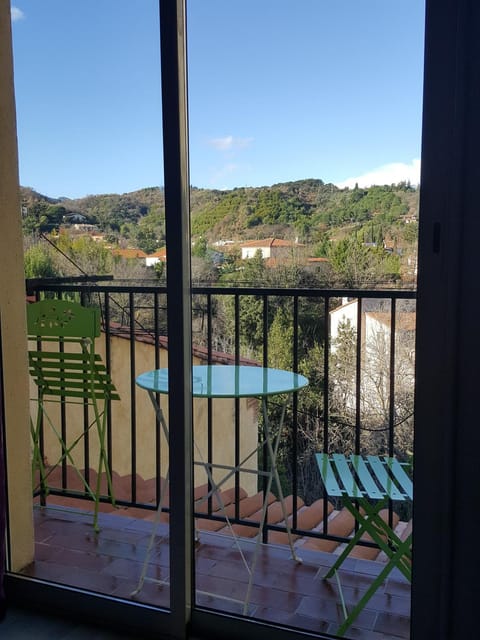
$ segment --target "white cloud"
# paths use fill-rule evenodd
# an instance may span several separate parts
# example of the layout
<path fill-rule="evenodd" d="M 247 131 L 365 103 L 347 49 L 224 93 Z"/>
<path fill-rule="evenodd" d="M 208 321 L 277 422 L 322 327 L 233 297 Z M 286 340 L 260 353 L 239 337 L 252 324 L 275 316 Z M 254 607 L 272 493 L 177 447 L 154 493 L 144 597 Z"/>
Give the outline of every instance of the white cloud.
<path fill-rule="evenodd" d="M 245 138 L 235 137 L 231 135 L 226 136 L 218 138 L 213 138 L 208 141 L 208 144 L 214 148 L 219 151 L 230 151 L 238 149 L 242 149 L 248 147 L 253 141 L 253 137 Z"/>
<path fill-rule="evenodd" d="M 240 187 L 245 187 L 249 185 L 249 178 L 252 174 L 252 166 L 247 163 L 226 162 L 220 166 L 210 166 L 206 178 L 206 183 L 209 188 L 221 190 L 228 190 Z"/>
<path fill-rule="evenodd" d="M 12 6 L 11 9 L 11 18 L 12 22 L 15 22 L 24 18 L 25 16 L 22 10 L 21 11 L 18 7 Z"/>
<path fill-rule="evenodd" d="M 215 170 L 211 176 L 209 181 L 210 185 L 216 188 L 222 189 L 228 187 L 219 186 L 225 178 L 226 179 L 241 168 L 240 165 L 233 163 L 227 163 L 222 167 Z"/>
<path fill-rule="evenodd" d="M 396 184 L 403 181 L 408 181 L 413 185 L 418 185 L 420 181 L 420 159 L 414 159 L 410 164 L 402 163 L 392 163 L 379 167 L 359 176 L 349 178 L 336 184 L 340 189 L 345 187 L 354 188 L 356 183 L 360 187 L 368 187 L 374 185 L 385 185 Z"/>

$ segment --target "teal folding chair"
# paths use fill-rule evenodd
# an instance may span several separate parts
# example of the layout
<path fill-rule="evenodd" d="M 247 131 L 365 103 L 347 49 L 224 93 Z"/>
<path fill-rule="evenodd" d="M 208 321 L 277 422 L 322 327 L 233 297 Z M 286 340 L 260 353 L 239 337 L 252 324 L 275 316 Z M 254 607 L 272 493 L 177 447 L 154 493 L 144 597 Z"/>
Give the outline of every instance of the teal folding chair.
<path fill-rule="evenodd" d="M 397 567 L 411 583 L 411 533 L 403 541 L 381 516 L 380 511 L 391 501 L 413 501 L 413 484 L 405 470 L 405 464 L 399 462 L 396 458 L 388 457 L 334 454 L 316 453 L 316 459 L 326 492 L 329 497 L 340 498 L 358 523 L 357 531 L 323 579 L 327 579 L 336 575 L 345 619 L 336 634 L 341 637 L 359 614 L 392 570 Z M 388 558 L 385 566 L 355 606 L 348 612 L 346 607 L 337 573 L 342 564 L 366 532 Z"/>
<path fill-rule="evenodd" d="M 50 490 L 48 479 L 53 469 L 64 462 L 72 466 L 81 481 L 86 493 L 94 502 L 94 529 L 98 532 L 98 513 L 101 494 L 101 478 L 104 470 L 107 482 L 108 496 L 114 506 L 115 502 L 105 440 L 110 401 L 120 399 L 100 356 L 95 353 L 95 338 L 100 335 L 100 321 L 98 308 L 84 306 L 71 301 L 46 299 L 27 306 L 27 327 L 30 341 L 36 342 L 37 348 L 29 350 L 29 371 L 37 387 L 37 416 L 31 420 L 31 431 L 33 443 L 32 476 L 34 484 L 38 472 L 39 482 L 36 488 L 44 499 Z M 72 451 L 91 429 L 97 433 L 99 452 L 95 487 L 90 486 L 85 473 L 75 463 Z M 65 432 L 51 417 L 51 403 L 63 405 L 74 404 L 83 406 L 81 433 L 70 440 Z M 51 428 L 60 446 L 61 455 L 55 464 L 45 464 L 41 443 L 43 426 L 46 422 Z"/>

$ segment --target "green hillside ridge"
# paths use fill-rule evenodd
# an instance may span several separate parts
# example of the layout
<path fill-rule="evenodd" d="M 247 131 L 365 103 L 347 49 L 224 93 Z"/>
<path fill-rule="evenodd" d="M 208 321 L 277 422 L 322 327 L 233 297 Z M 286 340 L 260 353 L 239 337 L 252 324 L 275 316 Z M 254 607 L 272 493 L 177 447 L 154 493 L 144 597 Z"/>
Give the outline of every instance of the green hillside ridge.
<path fill-rule="evenodd" d="M 325 233 L 340 238 L 353 233 L 360 234 L 364 242 L 381 242 L 393 235 L 402 236 L 394 229 L 401 224 L 405 217 L 417 215 L 418 203 L 418 190 L 405 183 L 367 188 L 341 189 L 315 178 L 260 187 L 243 187 L 225 191 L 191 187 L 192 235 L 194 239 L 202 236 L 210 243 L 221 239 L 244 240 L 272 236 L 288 239 L 297 238 L 303 242 L 317 244 Z M 161 245 L 164 232 L 164 188 L 152 187 L 128 193 L 92 195 L 77 199 L 60 198 L 54 199 L 22 186 L 21 192 L 24 215 L 24 229 L 26 233 L 36 230 L 49 231 L 75 215 L 85 216 L 86 222 L 97 225 L 104 232 L 133 239 L 137 230 L 147 231 L 156 237 L 156 243 Z"/>

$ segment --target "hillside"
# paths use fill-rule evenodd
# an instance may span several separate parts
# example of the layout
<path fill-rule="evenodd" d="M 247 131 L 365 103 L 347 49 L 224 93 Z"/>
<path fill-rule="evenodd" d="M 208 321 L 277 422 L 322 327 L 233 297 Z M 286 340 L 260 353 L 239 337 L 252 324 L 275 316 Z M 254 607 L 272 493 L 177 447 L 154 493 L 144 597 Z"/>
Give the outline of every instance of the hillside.
<path fill-rule="evenodd" d="M 340 238 L 360 231 L 364 241 L 377 242 L 395 235 L 394 228 L 402 223 L 406 216 L 417 216 L 418 191 L 407 184 L 371 187 L 367 189 L 339 189 L 318 179 L 307 179 L 290 182 L 255 188 L 244 187 L 226 191 L 191 188 L 192 234 L 194 238 L 202 236 L 209 242 L 221 239 L 243 240 L 271 236 L 289 239 L 294 237 L 316 244 L 327 231 L 331 238 Z M 74 214 L 84 216 L 87 222 L 98 225 L 103 231 L 133 238 L 139 229 L 150 234 L 161 244 L 164 231 L 164 188 L 153 187 L 122 194 L 91 195 L 80 199 L 52 199 L 23 186 L 21 190 L 25 233 L 40 229 L 46 231 L 58 226 Z"/>

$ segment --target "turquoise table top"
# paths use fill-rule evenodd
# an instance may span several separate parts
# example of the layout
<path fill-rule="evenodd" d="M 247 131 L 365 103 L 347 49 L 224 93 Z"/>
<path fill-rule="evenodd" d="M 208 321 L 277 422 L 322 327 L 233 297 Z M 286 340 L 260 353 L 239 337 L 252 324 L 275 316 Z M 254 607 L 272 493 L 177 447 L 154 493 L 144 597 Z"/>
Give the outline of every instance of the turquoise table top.
<path fill-rule="evenodd" d="M 296 391 L 308 385 L 308 379 L 299 374 L 284 370 L 250 366 L 210 365 L 197 365 L 192 367 L 192 393 L 194 397 L 212 398 L 259 397 L 292 392 Z M 145 372 L 136 378 L 136 385 L 148 391 L 164 394 L 168 394 L 168 368 Z"/>

